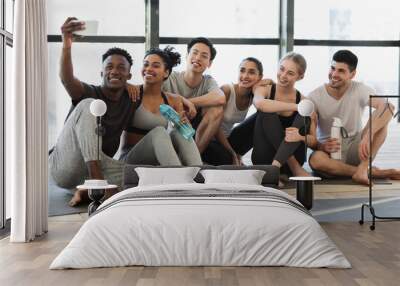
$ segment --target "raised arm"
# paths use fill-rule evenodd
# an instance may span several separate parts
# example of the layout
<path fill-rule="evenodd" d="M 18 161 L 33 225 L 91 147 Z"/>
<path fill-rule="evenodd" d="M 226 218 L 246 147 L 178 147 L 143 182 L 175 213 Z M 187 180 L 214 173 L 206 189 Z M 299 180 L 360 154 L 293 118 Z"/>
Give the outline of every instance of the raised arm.
<path fill-rule="evenodd" d="M 256 86 L 253 90 L 254 96 L 253 100 L 253 104 L 256 108 L 258 110 L 264 112 L 272 113 L 276 112 L 293 111 L 297 111 L 297 104 L 295 103 L 288 103 L 280 101 L 274 100 L 270 100 L 269 98 L 271 87 L 272 86 Z"/>
<path fill-rule="evenodd" d="M 64 23 L 61 28 L 63 44 L 61 56 L 60 61 L 60 70 L 59 75 L 62 82 L 65 88 L 70 96 L 72 100 L 77 100 L 81 98 L 84 92 L 84 88 L 82 82 L 75 77 L 73 71 L 73 67 L 71 54 L 71 50 L 73 39 L 73 32 L 81 30 L 84 30 L 84 23 L 77 21 L 77 19 L 73 17 L 69 17 Z"/>

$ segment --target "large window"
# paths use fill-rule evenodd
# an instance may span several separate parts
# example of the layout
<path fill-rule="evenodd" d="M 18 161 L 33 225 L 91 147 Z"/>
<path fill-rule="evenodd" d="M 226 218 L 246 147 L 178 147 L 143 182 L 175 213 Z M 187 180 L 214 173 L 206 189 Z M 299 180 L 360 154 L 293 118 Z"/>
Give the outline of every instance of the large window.
<path fill-rule="evenodd" d="M 303 0 L 301 1 L 295 1 L 295 20 L 294 24 L 295 38 L 300 39 L 319 39 L 342 40 L 399 40 L 400 26 L 400 19 L 398 15 L 400 8 L 400 2 L 397 0 L 386 0 L 382 1 L 370 0 L 327 0 L 323 1 L 317 0 Z"/>
<path fill-rule="evenodd" d="M 340 49 L 348 49 L 352 51 L 358 56 L 359 62 L 355 80 L 363 82 L 375 89 L 377 94 L 384 95 L 395 95 L 400 93 L 399 73 L 400 65 L 399 43 L 400 37 L 400 19 L 397 14 L 400 9 L 400 2 L 396 0 L 377 1 L 373 0 L 329 0 L 325 1 L 313 0 L 295 1 L 294 18 L 294 50 L 301 53 L 306 57 L 308 66 L 305 78 L 298 86 L 301 91 L 307 93 L 328 80 L 328 72 L 333 53 Z M 400 157 L 396 151 L 396 144 L 386 143 L 380 150 L 374 162 L 377 166 L 388 168 L 395 168 Z M 396 121 L 391 120 L 388 135 L 386 142 L 398 143 L 397 136 L 400 127 Z M 368 119 L 368 110 L 365 110 L 363 118 L 364 124 Z M 399 106 L 399 99 L 390 99 L 392 103 Z"/>
<path fill-rule="evenodd" d="M 13 14 L 14 6 L 14 0 L 5 0 L 5 30 L 6 30 L 11 33 L 13 32 L 13 18 L 14 12 Z"/>
<path fill-rule="evenodd" d="M 11 95 L 11 85 L 12 63 L 12 44 L 13 40 L 12 36 L 13 28 L 13 20 L 14 0 L 0 0 L 0 228 L 4 228 L 7 219 L 9 219 L 11 215 L 10 208 L 10 194 L 5 187 L 6 182 L 5 181 L 6 164 L 5 159 L 5 139 L 6 141 L 5 133 L 6 131 L 5 116 L 7 100 Z"/>
<path fill-rule="evenodd" d="M 115 0 L 111 1 L 105 0 L 87 0 L 83 1 L 79 0 L 52 0 L 47 2 L 48 20 L 48 31 L 49 35 L 59 35 L 61 26 L 68 17 L 75 17 L 81 20 L 96 20 L 99 22 L 98 31 L 98 35 L 105 36 L 143 36 L 145 27 L 144 0 Z"/>
<path fill-rule="evenodd" d="M 160 36 L 165 37 L 194 37 L 198 36 L 226 38 L 267 38 L 278 37 L 279 29 L 279 1 L 241 0 L 192 0 L 188 1 L 176 0 L 160 0 Z"/>

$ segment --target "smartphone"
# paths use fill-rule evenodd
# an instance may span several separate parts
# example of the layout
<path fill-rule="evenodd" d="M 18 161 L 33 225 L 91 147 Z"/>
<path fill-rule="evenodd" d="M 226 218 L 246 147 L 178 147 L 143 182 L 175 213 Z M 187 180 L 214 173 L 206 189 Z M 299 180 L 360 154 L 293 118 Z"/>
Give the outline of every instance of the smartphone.
<path fill-rule="evenodd" d="M 80 31 L 75 31 L 74 34 L 81 36 L 92 36 L 97 35 L 98 31 L 98 27 L 99 23 L 97 20 L 78 20 L 81 22 L 85 22 L 85 29 Z"/>

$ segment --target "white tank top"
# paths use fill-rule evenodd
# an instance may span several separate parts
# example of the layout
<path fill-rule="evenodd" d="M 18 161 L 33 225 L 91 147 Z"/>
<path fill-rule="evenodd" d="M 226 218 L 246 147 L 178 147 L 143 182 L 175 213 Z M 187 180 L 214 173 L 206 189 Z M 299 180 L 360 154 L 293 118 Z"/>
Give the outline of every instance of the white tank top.
<path fill-rule="evenodd" d="M 249 106 L 244 110 L 239 110 L 236 105 L 236 95 L 233 84 L 229 84 L 230 90 L 230 94 L 228 102 L 226 104 L 224 111 L 223 120 L 221 126 L 222 129 L 225 136 L 228 137 L 230 134 L 235 123 L 239 123 L 243 121 L 245 119 L 248 112 Z"/>

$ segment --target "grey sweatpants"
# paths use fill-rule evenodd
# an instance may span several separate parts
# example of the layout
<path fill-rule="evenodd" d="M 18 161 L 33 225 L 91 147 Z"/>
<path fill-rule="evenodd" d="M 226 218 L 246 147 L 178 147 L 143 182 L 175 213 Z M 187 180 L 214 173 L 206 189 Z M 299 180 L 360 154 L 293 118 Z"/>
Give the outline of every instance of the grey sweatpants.
<path fill-rule="evenodd" d="M 90 112 L 89 105 L 95 99 L 84 99 L 76 106 L 66 122 L 59 136 L 55 147 L 49 157 L 49 167 L 51 175 L 57 185 L 64 188 L 73 188 L 82 183 L 89 177 L 86 162 L 97 160 L 97 143 L 98 138 L 95 132 L 96 124 L 96 118 Z M 102 171 L 105 179 L 107 179 L 109 184 L 115 184 L 121 186 L 122 182 L 122 173 L 124 163 L 113 159 L 108 156 L 101 151 L 102 141 L 100 137 L 100 158 Z"/>
<path fill-rule="evenodd" d="M 193 139 L 189 140 L 182 137 L 177 130 L 173 130 L 170 134 L 164 127 L 159 126 L 154 128 L 148 133 L 134 146 L 128 151 L 126 151 L 121 155 L 120 159 L 130 164 L 142 164 L 170 166 L 176 166 L 183 165 L 187 166 L 200 165 L 202 164 L 201 157 L 197 147 Z"/>
<path fill-rule="evenodd" d="M 50 174 L 58 186 L 65 188 L 73 188 L 82 183 L 89 177 L 86 162 L 97 160 L 97 142 L 98 138 L 95 132 L 96 124 L 96 119 L 90 112 L 89 106 L 93 99 L 83 99 L 76 107 L 69 117 L 62 130 L 55 147 L 49 158 L 49 164 Z M 100 158 L 102 171 L 105 179 L 107 179 L 109 184 L 115 184 L 122 187 L 123 167 L 125 163 L 131 164 L 174 165 L 201 165 L 202 163 L 199 152 L 193 140 L 186 140 L 176 131 L 172 131 L 170 135 L 163 127 L 157 127 L 152 130 L 126 154 L 125 162 L 113 159 L 102 152 L 100 137 Z"/>

